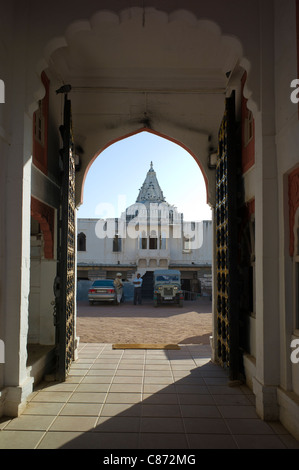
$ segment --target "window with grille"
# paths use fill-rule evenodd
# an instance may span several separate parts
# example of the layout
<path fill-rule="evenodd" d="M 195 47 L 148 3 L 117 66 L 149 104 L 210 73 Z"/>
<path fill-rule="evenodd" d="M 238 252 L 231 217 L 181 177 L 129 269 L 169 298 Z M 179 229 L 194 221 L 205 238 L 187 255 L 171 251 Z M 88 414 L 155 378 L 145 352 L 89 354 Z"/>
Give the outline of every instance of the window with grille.
<path fill-rule="evenodd" d="M 86 251 L 86 235 L 82 232 L 78 234 L 77 241 L 77 247 L 78 251 Z"/>
<path fill-rule="evenodd" d="M 115 235 L 115 236 L 113 240 L 113 252 L 120 252 L 122 249 L 122 241 L 121 237 L 118 236 L 120 235 Z"/>

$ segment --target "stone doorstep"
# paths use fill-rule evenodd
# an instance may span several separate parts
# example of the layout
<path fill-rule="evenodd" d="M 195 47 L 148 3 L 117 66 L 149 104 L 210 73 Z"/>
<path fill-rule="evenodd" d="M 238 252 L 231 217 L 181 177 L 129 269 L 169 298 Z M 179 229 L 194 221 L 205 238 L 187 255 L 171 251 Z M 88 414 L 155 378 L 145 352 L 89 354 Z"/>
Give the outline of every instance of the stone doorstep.
<path fill-rule="evenodd" d="M 14 387 L 12 386 L 6 387 L 1 393 L 5 393 L 3 405 L 3 415 L 10 417 L 17 417 L 21 415 L 25 409 L 27 405 L 27 400 L 33 390 L 33 385 L 34 381 L 33 377 L 27 377 L 23 383 L 19 386 Z"/>
<path fill-rule="evenodd" d="M 43 376 L 51 371 L 54 365 L 55 357 L 55 346 L 47 346 L 33 345 L 28 348 L 27 373 L 28 376 L 34 378 L 34 387 L 42 380 Z"/>
<path fill-rule="evenodd" d="M 279 418 L 283 426 L 299 441 L 299 399 L 298 395 L 293 392 L 288 392 L 279 388 L 277 390 L 277 396 L 279 407 Z"/>

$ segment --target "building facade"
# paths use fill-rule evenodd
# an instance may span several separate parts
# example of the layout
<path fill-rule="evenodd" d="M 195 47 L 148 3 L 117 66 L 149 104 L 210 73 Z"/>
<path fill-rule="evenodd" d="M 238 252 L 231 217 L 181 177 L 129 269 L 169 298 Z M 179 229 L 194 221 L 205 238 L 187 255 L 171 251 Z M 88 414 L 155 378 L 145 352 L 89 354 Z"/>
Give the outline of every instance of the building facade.
<path fill-rule="evenodd" d="M 135 203 L 126 209 L 119 218 L 101 219 L 77 219 L 77 258 L 78 288 L 82 279 L 109 278 L 114 278 L 117 271 L 121 271 L 123 280 L 129 281 L 139 272 L 143 278 L 148 278 L 155 269 L 179 269 L 181 273 L 182 285 L 187 297 L 192 298 L 191 293 L 201 293 L 205 295 L 211 295 L 211 275 L 213 251 L 212 246 L 213 240 L 212 221 L 185 221 L 182 213 L 178 212 L 176 207 L 167 203 L 159 184 L 152 162 Z"/>
<path fill-rule="evenodd" d="M 208 1 L 150 0 L 141 6 L 139 0 L 90 0 L 74 3 L 68 8 L 61 2 L 1 1 L 0 32 L 1 89 L 0 118 L 0 152 L 2 165 L 0 175 L 0 339 L 4 353 L 0 362 L 0 414 L 14 416 L 22 413 L 36 380 L 30 359 L 31 345 L 55 349 L 70 335 L 57 332 L 55 305 L 63 297 L 74 298 L 75 272 L 59 278 L 57 270 L 65 260 L 75 256 L 74 244 L 76 239 L 73 219 L 70 234 L 64 220 L 83 201 L 85 177 L 94 159 L 108 146 L 138 132 L 153 132 L 182 146 L 194 157 L 203 173 L 207 188 L 207 201 L 213 209 L 213 360 L 218 361 L 221 353 L 222 329 L 228 307 L 231 327 L 240 333 L 238 341 L 246 381 L 255 393 L 257 413 L 264 419 L 279 420 L 299 439 L 299 363 L 298 359 L 299 327 L 298 301 L 299 229 L 299 125 L 298 102 L 299 48 L 298 40 L 299 6 L 297 0 Z M 61 157 L 61 135 L 68 84 L 73 88 L 68 96 L 72 104 L 72 128 L 75 162 L 68 175 Z M 233 287 L 233 307 L 238 309 L 237 320 L 231 320 L 231 311 L 225 296 L 229 285 Z M 231 105 L 227 114 L 226 103 L 233 93 L 235 97 L 235 135 L 232 139 Z M 74 200 L 63 213 L 61 201 L 66 196 L 64 176 L 69 177 L 69 192 Z M 227 247 L 234 277 L 233 283 L 227 282 L 226 263 L 228 259 L 223 244 Z M 74 360 L 76 351 L 74 314 L 71 337 L 73 347 L 68 354 Z M 228 155 L 239 155 L 234 171 L 228 168 L 235 158 L 224 159 Z M 225 227 L 239 226 L 234 236 Z M 225 182 L 237 175 L 236 185 Z M 67 234 L 69 239 L 66 246 L 60 242 Z M 229 206 L 229 215 L 225 211 L 226 200 Z"/>

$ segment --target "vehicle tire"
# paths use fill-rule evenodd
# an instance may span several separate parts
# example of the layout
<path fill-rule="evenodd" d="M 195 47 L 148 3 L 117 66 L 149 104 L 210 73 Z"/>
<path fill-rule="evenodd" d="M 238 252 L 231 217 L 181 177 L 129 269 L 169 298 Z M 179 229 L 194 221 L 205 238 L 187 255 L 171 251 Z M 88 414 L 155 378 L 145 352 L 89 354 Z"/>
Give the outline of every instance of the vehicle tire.
<path fill-rule="evenodd" d="M 93 301 L 89 301 L 89 303 L 91 306 L 95 303 Z"/>
<path fill-rule="evenodd" d="M 178 305 L 180 308 L 183 307 L 183 301 L 184 300 L 180 299 Z"/>

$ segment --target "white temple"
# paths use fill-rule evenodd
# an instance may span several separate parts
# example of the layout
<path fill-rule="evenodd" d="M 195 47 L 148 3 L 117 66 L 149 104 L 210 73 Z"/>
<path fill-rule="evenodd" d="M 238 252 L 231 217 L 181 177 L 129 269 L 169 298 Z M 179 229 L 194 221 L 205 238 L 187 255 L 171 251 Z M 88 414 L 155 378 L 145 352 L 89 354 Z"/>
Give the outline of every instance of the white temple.
<path fill-rule="evenodd" d="M 114 278 L 116 271 L 121 271 L 124 280 L 130 280 L 138 271 L 145 278 L 156 269 L 180 269 L 185 290 L 192 292 L 202 290 L 210 295 L 210 280 L 212 260 L 212 221 L 184 221 L 183 214 L 178 212 L 175 206 L 168 203 L 165 198 L 158 181 L 152 162 L 149 170 L 141 187 L 135 204 L 129 206 L 119 218 L 101 219 L 78 219 L 78 239 L 77 250 L 78 282 L 84 279 L 107 278 Z"/>

